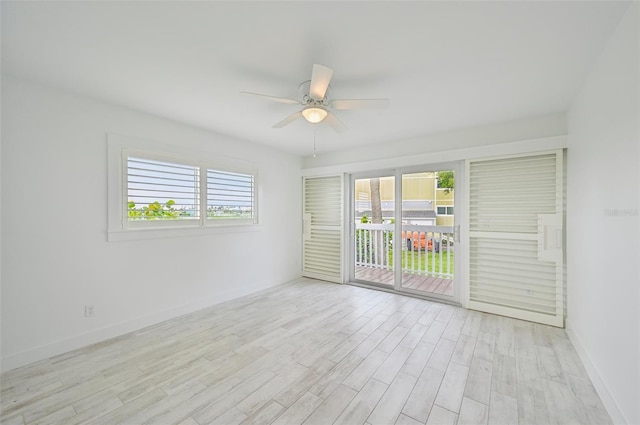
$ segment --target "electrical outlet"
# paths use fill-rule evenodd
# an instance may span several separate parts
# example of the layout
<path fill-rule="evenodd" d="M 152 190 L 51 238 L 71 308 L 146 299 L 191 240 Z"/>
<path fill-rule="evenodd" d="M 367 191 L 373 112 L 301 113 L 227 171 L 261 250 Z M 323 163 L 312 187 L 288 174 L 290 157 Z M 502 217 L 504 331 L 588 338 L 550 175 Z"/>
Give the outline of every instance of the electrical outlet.
<path fill-rule="evenodd" d="M 95 309 L 93 305 L 85 305 L 85 317 L 87 318 L 96 316 L 95 315 Z"/>

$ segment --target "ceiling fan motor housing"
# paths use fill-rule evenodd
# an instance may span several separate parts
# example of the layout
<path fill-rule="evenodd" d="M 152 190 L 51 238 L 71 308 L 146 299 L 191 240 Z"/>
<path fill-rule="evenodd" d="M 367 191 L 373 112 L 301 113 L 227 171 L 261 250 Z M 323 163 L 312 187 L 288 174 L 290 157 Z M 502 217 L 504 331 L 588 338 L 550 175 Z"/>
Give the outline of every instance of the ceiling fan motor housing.
<path fill-rule="evenodd" d="M 299 89 L 302 99 L 302 104 L 312 106 L 329 106 L 328 95 L 330 87 L 328 85 L 325 95 L 322 99 L 316 99 L 310 96 L 310 87 L 311 79 L 303 82 L 299 85 Z"/>

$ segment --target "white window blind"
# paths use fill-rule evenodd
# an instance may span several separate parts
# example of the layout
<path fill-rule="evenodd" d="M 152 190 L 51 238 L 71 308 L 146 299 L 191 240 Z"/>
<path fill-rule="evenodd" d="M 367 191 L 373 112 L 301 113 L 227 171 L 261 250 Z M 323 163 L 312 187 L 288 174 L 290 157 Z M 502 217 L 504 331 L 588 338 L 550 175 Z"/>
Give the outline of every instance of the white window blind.
<path fill-rule="evenodd" d="M 557 326 L 563 326 L 562 243 L 563 182 L 562 151 L 549 153 L 487 160 L 468 161 L 469 197 L 469 261 L 468 268 L 469 280 L 468 303 L 469 308 Z"/>
<path fill-rule="evenodd" d="M 328 177 L 308 177 L 304 179 L 303 210 L 304 217 L 303 242 L 303 275 L 309 277 L 340 283 L 343 283 L 343 255 L 342 251 L 343 219 L 343 181 L 342 176 L 330 176 Z"/>
<path fill-rule="evenodd" d="M 254 220 L 255 216 L 255 197 L 254 176 L 250 174 L 234 173 L 217 170 L 207 169 L 207 218 L 215 220 L 224 219 L 236 219 Z"/>
<path fill-rule="evenodd" d="M 245 173 L 214 168 L 196 160 L 166 158 L 159 155 L 137 151 L 129 151 L 125 149 L 123 155 L 125 190 L 123 194 L 126 208 L 123 223 L 124 228 L 220 225 L 229 224 L 251 224 L 257 222 L 256 177 L 255 173 Z"/>
<path fill-rule="evenodd" d="M 127 157 L 127 181 L 128 221 L 169 220 L 194 220 L 199 218 L 199 168 L 191 165 L 134 157 Z"/>

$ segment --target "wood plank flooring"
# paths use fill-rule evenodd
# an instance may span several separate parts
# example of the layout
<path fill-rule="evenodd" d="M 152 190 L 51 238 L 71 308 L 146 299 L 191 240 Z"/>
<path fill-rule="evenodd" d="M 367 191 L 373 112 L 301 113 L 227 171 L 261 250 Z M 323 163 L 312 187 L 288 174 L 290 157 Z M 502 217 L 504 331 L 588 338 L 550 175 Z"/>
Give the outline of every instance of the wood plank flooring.
<path fill-rule="evenodd" d="M 302 279 L 129 334 L 5 373 L 1 377 L 1 424 L 160 424 L 164 425 L 243 424 L 373 424 L 611 424 L 610 420 L 572 346 L 563 330 L 369 289 Z"/>
<path fill-rule="evenodd" d="M 453 280 L 410 273 L 403 273 L 402 278 L 402 287 L 433 294 L 437 294 L 451 296 L 453 295 Z M 360 266 L 356 266 L 355 271 L 355 279 L 360 280 L 379 283 L 393 287 L 394 283 L 394 271 L 384 269 Z"/>

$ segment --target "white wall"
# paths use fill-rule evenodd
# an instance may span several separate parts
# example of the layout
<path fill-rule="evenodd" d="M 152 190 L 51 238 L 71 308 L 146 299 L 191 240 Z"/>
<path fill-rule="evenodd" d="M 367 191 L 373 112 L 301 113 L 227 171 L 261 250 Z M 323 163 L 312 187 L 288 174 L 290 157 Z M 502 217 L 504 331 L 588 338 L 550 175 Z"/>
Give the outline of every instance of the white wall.
<path fill-rule="evenodd" d="M 575 100 L 568 114 L 569 129 L 567 211 L 568 331 L 615 423 L 640 424 L 640 266 L 639 169 L 640 122 L 639 95 L 639 7 L 636 1 L 627 12 L 596 66 Z"/>
<path fill-rule="evenodd" d="M 2 297 L 1 301 L 2 369 L 6 370 L 195 310 L 294 279 L 300 275 L 301 229 L 300 159 L 263 147 L 130 110 L 47 88 L 4 76 L 2 82 Z M 259 202 L 261 225 L 257 231 L 164 239 L 107 242 L 107 131 L 178 146 L 185 149 L 254 162 L 259 172 Z M 95 318 L 84 318 L 85 304 L 95 304 Z"/>
<path fill-rule="evenodd" d="M 361 167 L 349 165 L 358 163 L 363 164 L 365 168 L 371 165 L 376 166 L 401 166 L 424 163 L 425 160 L 434 162 L 465 158 L 465 155 L 482 154 L 486 146 L 497 146 L 539 139 L 545 139 L 565 135 L 567 131 L 565 112 L 559 112 L 554 114 L 524 118 L 512 121 L 497 123 L 491 123 L 480 126 L 457 129 L 445 132 L 426 135 L 410 139 L 353 149 L 346 149 L 338 152 L 318 154 L 316 158 L 311 156 L 303 158 L 303 169 L 322 168 L 339 165 L 346 165 L 350 171 Z M 430 157 L 426 154 L 455 151 L 459 154 Z M 397 158 L 407 158 L 401 161 Z M 546 145 L 539 148 L 545 149 Z"/>

